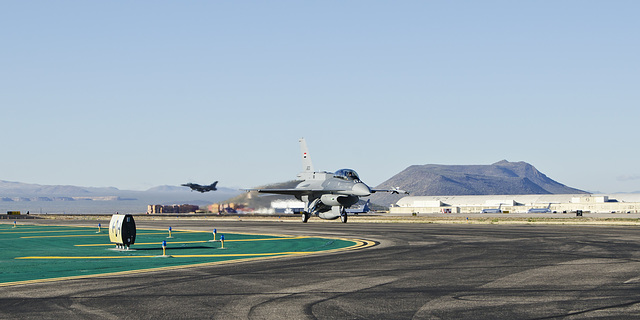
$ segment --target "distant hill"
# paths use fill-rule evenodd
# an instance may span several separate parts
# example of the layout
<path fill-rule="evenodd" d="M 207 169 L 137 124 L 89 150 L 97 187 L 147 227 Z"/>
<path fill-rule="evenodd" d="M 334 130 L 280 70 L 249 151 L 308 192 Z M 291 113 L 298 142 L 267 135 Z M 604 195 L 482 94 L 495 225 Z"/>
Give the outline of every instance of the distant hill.
<path fill-rule="evenodd" d="M 161 204 L 165 205 L 180 204 L 191 204 L 203 207 L 210 204 L 219 202 L 244 192 L 227 188 L 220 188 L 216 191 L 203 193 L 197 192 L 191 192 L 189 188 L 177 186 L 163 186 L 152 188 L 146 191 L 122 190 L 111 187 L 102 188 L 55 185 L 44 185 L 5 181 L 0 180 L 0 212 L 13 211 L 49 213 L 109 213 L 120 212 L 141 213 L 146 212 L 148 205 Z"/>
<path fill-rule="evenodd" d="M 190 193 L 192 189 L 182 186 L 174 186 L 166 185 L 154 187 L 144 191 L 137 191 L 123 190 L 113 187 L 86 187 L 63 185 L 47 185 L 33 184 L 0 180 L 0 195 L 13 195 L 17 196 L 24 195 L 41 196 L 58 195 L 71 196 L 94 195 L 105 195 L 127 193 L 136 193 L 140 194 L 147 193 L 168 193 L 179 194 Z M 218 187 L 217 193 L 231 194 L 238 193 L 238 190 L 222 187 Z"/>
<path fill-rule="evenodd" d="M 579 194 L 588 192 L 566 186 L 551 179 L 526 162 L 509 162 L 505 160 L 489 165 L 440 165 L 432 164 L 411 166 L 376 187 L 382 189 L 397 187 L 410 192 L 412 196 L 461 195 L 489 195 L 498 194 L 502 195 L 525 194 Z M 398 201 L 404 195 L 394 195 L 383 193 L 377 193 L 371 196 L 371 202 L 378 204 L 388 206 Z"/>
<path fill-rule="evenodd" d="M 0 193 L 6 194 L 21 195 L 33 194 L 34 195 L 83 195 L 91 193 L 90 188 L 86 188 L 73 186 L 57 185 L 44 185 L 15 182 L 0 180 Z"/>

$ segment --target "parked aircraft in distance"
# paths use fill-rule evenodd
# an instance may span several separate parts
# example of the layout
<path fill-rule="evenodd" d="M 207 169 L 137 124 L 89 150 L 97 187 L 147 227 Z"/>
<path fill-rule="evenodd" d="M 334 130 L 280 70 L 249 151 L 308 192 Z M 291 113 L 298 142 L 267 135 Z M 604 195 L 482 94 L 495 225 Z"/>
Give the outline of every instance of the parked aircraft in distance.
<path fill-rule="evenodd" d="M 216 186 L 218 182 L 219 181 L 216 181 L 210 185 L 201 185 L 193 183 L 188 183 L 180 185 L 183 186 L 191 188 L 191 191 L 197 191 L 202 193 L 210 191 L 215 191 L 217 190 Z"/>
<path fill-rule="evenodd" d="M 528 213 L 551 213 L 551 212 L 550 208 L 551 204 L 550 202 L 547 208 L 532 208 L 528 210 Z"/>
<path fill-rule="evenodd" d="M 308 152 L 306 142 L 303 138 L 299 140 L 301 149 L 303 167 L 303 171 L 297 176 L 298 180 L 302 180 L 294 189 L 246 189 L 246 191 L 256 191 L 260 193 L 282 194 L 294 196 L 305 203 L 304 211 L 302 213 L 302 222 L 306 223 L 311 215 L 315 215 L 323 219 L 331 220 L 340 218 L 343 223 L 347 223 L 347 209 L 358 202 L 360 198 L 369 196 L 373 193 L 378 192 L 407 193 L 403 190 L 397 189 L 374 190 L 361 181 L 356 171 L 349 169 L 341 169 L 333 173 L 324 171 L 320 172 L 315 171 Z"/>
<path fill-rule="evenodd" d="M 395 188 L 388 190 L 393 194 L 408 194 L 410 193 L 404 190 L 402 190 L 398 187 L 395 187 Z"/>
<path fill-rule="evenodd" d="M 481 213 L 502 213 L 501 206 L 502 206 L 502 202 L 497 209 L 483 209 Z"/>
<path fill-rule="evenodd" d="M 346 209 L 346 212 L 349 214 L 353 214 L 366 213 L 370 211 L 370 199 L 367 200 L 367 201 L 362 207 L 350 209 Z"/>

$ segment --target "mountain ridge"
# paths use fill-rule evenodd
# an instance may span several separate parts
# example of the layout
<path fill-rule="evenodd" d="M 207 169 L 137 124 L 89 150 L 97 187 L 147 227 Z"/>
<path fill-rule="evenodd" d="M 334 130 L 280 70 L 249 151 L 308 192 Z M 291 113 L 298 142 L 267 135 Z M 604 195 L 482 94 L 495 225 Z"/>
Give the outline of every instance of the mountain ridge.
<path fill-rule="evenodd" d="M 413 165 L 409 167 L 377 186 L 376 189 L 386 189 L 396 187 L 409 191 L 414 196 L 478 195 L 498 195 L 533 194 L 588 194 L 588 192 L 564 185 L 548 177 L 530 164 L 522 161 L 516 162 L 510 162 L 505 159 L 490 165 L 441 165 L 437 164 Z M 381 193 L 377 193 L 371 196 L 371 202 L 388 206 L 398 201 L 402 196 Z"/>
<path fill-rule="evenodd" d="M 437 164 L 415 165 L 410 166 L 374 188 L 379 189 L 389 189 L 397 187 L 410 192 L 414 196 L 478 195 L 552 194 L 588 194 L 588 192 L 567 186 L 549 178 L 530 164 L 522 161 L 518 162 L 510 162 L 505 159 L 490 165 L 441 165 Z M 124 193 L 147 194 L 187 194 L 191 191 L 185 187 L 165 185 L 151 188 L 145 191 L 132 191 L 122 190 L 112 187 L 104 188 L 30 184 L 0 180 L 0 194 L 18 196 L 26 195 L 47 196 L 65 195 L 69 196 L 108 195 L 119 195 Z M 371 202 L 378 205 L 388 206 L 393 204 L 404 196 L 380 192 L 371 195 Z M 250 195 L 241 193 L 238 197 L 229 199 L 224 202 L 248 202 L 263 205 L 270 199 L 274 199 L 279 197 L 262 197 L 251 200 Z M 272 185 L 267 187 L 292 188 L 300 181 L 289 181 Z M 221 195 L 227 192 L 239 193 L 239 189 L 219 188 L 216 194 Z"/>
<path fill-rule="evenodd" d="M 167 192 L 186 193 L 191 191 L 188 187 L 178 186 L 165 185 L 153 187 L 143 191 L 123 190 L 113 187 L 87 187 L 67 185 L 46 185 L 0 180 L 0 193 L 14 195 L 71 195 L 75 196 L 103 194 L 134 193 L 163 193 Z M 229 188 L 219 187 L 218 190 L 222 192 L 237 192 L 237 190 Z"/>

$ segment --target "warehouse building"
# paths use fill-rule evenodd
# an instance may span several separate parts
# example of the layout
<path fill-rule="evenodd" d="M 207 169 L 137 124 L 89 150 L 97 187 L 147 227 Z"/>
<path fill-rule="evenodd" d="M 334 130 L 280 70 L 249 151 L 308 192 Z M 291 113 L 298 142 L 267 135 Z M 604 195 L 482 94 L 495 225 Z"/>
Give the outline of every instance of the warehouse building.
<path fill-rule="evenodd" d="M 545 194 L 543 195 L 490 195 L 468 196 L 408 196 L 401 199 L 390 209 L 390 213 L 397 214 L 432 213 L 480 213 L 487 209 L 500 209 L 504 213 L 527 213 L 532 209 L 536 210 L 547 208 L 552 212 L 562 213 L 579 211 L 598 213 L 640 213 L 640 194 L 587 195 L 583 194 Z"/>

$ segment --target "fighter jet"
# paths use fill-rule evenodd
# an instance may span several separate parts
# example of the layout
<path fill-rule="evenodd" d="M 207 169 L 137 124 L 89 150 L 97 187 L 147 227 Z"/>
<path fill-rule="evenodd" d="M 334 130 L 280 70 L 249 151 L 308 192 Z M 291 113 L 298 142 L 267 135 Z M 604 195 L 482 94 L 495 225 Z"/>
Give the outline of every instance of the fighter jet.
<path fill-rule="evenodd" d="M 362 206 L 358 208 L 356 208 L 346 209 L 348 215 L 349 214 L 353 214 L 366 213 L 370 211 L 370 199 L 368 199 L 366 203 Z"/>
<path fill-rule="evenodd" d="M 218 182 L 219 181 L 216 181 L 210 185 L 201 185 L 193 183 L 188 183 L 180 185 L 183 186 L 191 188 L 191 191 L 197 191 L 202 193 L 210 191 L 215 191 L 217 190 L 216 186 Z"/>
<path fill-rule="evenodd" d="M 340 218 L 343 223 L 347 223 L 347 213 L 346 209 L 357 203 L 361 197 L 366 197 L 376 192 L 406 193 L 406 191 L 397 189 L 383 190 L 376 190 L 371 188 L 361 181 L 356 171 L 349 169 L 340 169 L 333 173 L 324 171 L 315 171 L 307 147 L 306 142 L 303 138 L 299 140 L 301 149 L 303 171 L 297 176 L 298 180 L 302 180 L 294 189 L 246 189 L 246 191 L 255 191 L 263 193 L 292 195 L 305 203 L 305 207 L 302 213 L 302 222 L 306 223 L 312 214 L 320 218 L 330 220 Z"/>
<path fill-rule="evenodd" d="M 408 194 L 410 193 L 404 190 L 402 190 L 398 187 L 395 187 L 395 188 L 388 190 L 384 190 L 387 192 L 391 192 L 393 194 Z"/>

